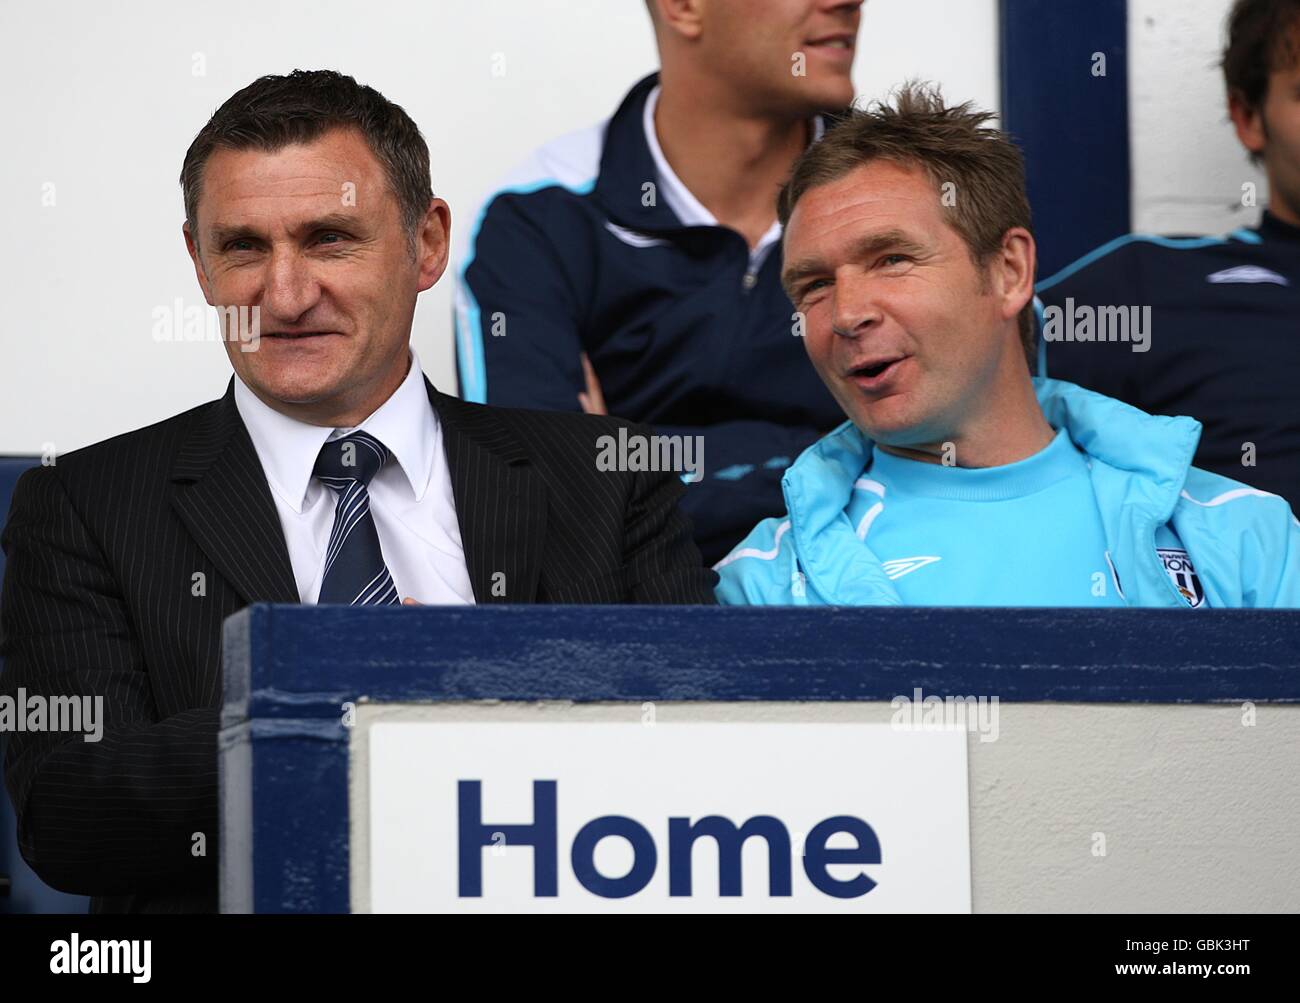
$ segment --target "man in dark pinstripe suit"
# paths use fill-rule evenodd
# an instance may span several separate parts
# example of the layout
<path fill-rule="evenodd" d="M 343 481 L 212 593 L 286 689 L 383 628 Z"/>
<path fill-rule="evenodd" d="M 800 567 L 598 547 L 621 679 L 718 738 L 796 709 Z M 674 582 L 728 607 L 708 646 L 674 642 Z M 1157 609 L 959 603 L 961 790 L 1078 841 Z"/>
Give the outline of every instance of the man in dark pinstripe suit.
<path fill-rule="evenodd" d="M 228 100 L 193 142 L 184 164 L 185 238 L 207 303 L 252 311 L 224 311 L 224 340 L 235 374 L 224 397 L 154 425 L 81 449 L 24 475 L 16 488 L 2 540 L 8 563 L 0 604 L 6 693 L 103 697 L 103 740 L 85 743 L 79 735 L 27 732 L 10 735 L 4 775 L 16 808 L 22 854 L 41 877 L 61 890 L 92 895 L 92 911 L 210 911 L 216 909 L 217 757 L 222 621 L 253 602 L 712 603 L 715 575 L 703 567 L 685 518 L 677 510 L 682 478 L 670 470 L 613 469 L 596 461 L 609 437 L 650 435 L 617 419 L 484 407 L 440 394 L 424 377 L 408 344 L 416 296 L 436 282 L 446 265 L 449 210 L 430 192 L 428 150 L 410 118 L 379 94 L 338 73 L 263 77 Z"/>

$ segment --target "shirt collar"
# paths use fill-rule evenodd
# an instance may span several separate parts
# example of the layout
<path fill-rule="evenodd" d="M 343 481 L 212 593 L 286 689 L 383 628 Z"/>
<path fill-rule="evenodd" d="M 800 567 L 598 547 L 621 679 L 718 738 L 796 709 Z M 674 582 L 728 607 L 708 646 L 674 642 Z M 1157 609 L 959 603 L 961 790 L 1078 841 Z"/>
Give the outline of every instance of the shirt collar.
<path fill-rule="evenodd" d="M 660 192 L 667 206 L 684 226 L 719 226 L 716 217 L 700 203 L 675 173 L 664 156 L 653 120 L 662 85 L 656 83 L 646 98 L 643 114 L 643 128 L 646 142 L 658 175 Z M 780 239 L 782 229 L 778 220 L 774 222 L 755 248 L 755 253 Z M 826 126 L 821 115 L 813 117 L 813 143 L 820 141 Z"/>
<path fill-rule="evenodd" d="M 236 374 L 234 393 L 236 406 L 263 465 L 270 487 L 296 512 L 301 513 L 319 452 L 325 442 L 361 428 L 382 441 L 403 473 L 417 502 L 422 498 L 430 482 L 440 429 L 436 415 L 429 400 L 417 354 L 410 348 L 408 373 L 395 392 L 375 411 L 354 428 L 333 428 L 309 424 L 282 414 L 261 401 Z"/>

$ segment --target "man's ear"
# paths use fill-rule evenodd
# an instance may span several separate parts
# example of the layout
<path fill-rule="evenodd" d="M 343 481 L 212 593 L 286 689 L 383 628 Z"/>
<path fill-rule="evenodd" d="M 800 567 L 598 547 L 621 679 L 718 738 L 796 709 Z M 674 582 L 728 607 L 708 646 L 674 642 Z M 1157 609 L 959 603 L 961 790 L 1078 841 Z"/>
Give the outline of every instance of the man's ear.
<path fill-rule="evenodd" d="M 1240 142 L 1252 156 L 1260 156 L 1264 152 L 1267 136 L 1261 109 L 1257 107 L 1252 108 L 1238 90 L 1229 93 L 1228 104 L 1229 114 Z"/>
<path fill-rule="evenodd" d="M 703 30 L 703 0 L 650 0 L 655 12 L 656 26 L 676 33 L 688 39 L 696 39 Z"/>
<path fill-rule="evenodd" d="M 1024 227 L 1013 227 L 1004 234 L 1001 249 L 993 264 L 998 280 L 994 288 L 1001 301 L 1001 313 L 1005 320 L 1018 318 L 1021 312 L 1034 296 L 1034 281 L 1036 270 L 1036 245 L 1032 234 Z"/>
<path fill-rule="evenodd" d="M 186 247 L 195 269 L 196 276 L 206 301 L 210 305 L 215 305 L 208 281 L 201 260 L 198 244 L 192 233 L 188 221 L 182 227 Z"/>
<path fill-rule="evenodd" d="M 443 274 L 448 264 L 451 220 L 449 206 L 444 200 L 435 197 L 431 201 L 418 235 L 416 249 L 419 268 L 419 278 L 418 291 L 423 291 L 433 286 Z"/>

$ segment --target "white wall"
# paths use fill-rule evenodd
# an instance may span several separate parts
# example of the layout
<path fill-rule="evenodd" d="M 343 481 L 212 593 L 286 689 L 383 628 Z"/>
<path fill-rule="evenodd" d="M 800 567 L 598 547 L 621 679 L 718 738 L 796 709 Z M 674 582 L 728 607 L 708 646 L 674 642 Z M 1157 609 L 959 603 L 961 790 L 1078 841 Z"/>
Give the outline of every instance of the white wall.
<path fill-rule="evenodd" d="M 216 5 L 157 0 L 2 0 L 0 35 L 8 44 L 0 68 L 6 155 L 0 161 L 7 239 L 0 241 L 0 292 L 6 307 L 0 338 L 0 453 L 36 453 L 48 442 L 60 453 L 166 417 L 221 394 L 230 372 L 218 343 L 158 343 L 152 338 L 153 312 L 181 298 L 185 307 L 203 305 L 181 238 L 180 163 L 191 140 L 222 100 L 261 74 L 327 66 L 348 72 L 408 109 L 430 143 L 435 191 L 452 204 L 454 226 L 465 226 L 471 201 L 533 146 L 556 134 L 607 117 L 630 84 L 657 65 L 643 0 L 232 0 Z M 951 96 L 997 108 L 996 0 L 868 0 L 855 76 L 860 93 L 877 97 L 909 75 L 937 80 Z M 420 298 L 413 340 L 428 375 L 444 389 L 455 389 L 448 278 Z M 496 53 L 505 55 L 505 76 L 491 74 Z"/>
<path fill-rule="evenodd" d="M 1215 234 L 1254 224 L 1267 200 L 1264 173 L 1251 165 L 1228 120 L 1225 92 L 1219 62 L 1224 41 L 1223 25 L 1232 0 L 1129 0 L 1131 157 L 1133 165 L 1133 230 L 1167 234 Z M 1250 209 L 1242 205 L 1242 185 L 1249 182 L 1256 184 L 1258 206 Z"/>

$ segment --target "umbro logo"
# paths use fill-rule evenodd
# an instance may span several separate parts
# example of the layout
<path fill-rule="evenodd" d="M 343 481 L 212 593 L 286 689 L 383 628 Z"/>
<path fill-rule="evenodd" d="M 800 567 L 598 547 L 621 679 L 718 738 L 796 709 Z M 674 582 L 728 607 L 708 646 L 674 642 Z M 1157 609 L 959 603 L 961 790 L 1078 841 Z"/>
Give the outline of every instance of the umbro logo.
<path fill-rule="evenodd" d="M 1278 273 L 1263 267 L 1252 265 L 1242 265 L 1217 272 L 1207 276 L 1207 281 L 1216 284 L 1244 284 L 1271 283 L 1289 287 L 1290 283 L 1287 278 Z"/>
<path fill-rule="evenodd" d="M 937 556 L 918 556 L 882 561 L 882 567 L 889 579 L 894 580 L 942 559 Z"/>

